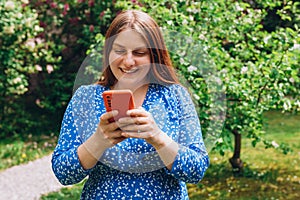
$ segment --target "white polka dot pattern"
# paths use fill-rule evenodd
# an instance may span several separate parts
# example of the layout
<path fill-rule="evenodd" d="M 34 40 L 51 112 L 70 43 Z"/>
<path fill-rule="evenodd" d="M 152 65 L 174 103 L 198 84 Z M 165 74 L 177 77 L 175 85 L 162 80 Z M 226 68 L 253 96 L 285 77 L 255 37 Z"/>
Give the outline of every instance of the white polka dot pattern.
<path fill-rule="evenodd" d="M 163 164 L 155 150 L 152 146 L 141 139 L 129 138 L 111 148 L 107 149 L 94 168 L 85 171 L 80 164 L 77 153 L 77 147 L 92 135 L 95 132 L 101 116 L 105 111 L 102 95 L 103 91 L 109 89 L 98 85 L 81 86 L 72 98 L 66 110 L 62 123 L 60 136 L 52 158 L 52 167 L 55 174 L 59 181 L 65 185 L 74 184 L 79 182 L 88 176 L 88 180 L 85 184 L 82 194 L 81 199 L 179 199 L 188 199 L 185 182 L 195 183 L 199 182 L 202 178 L 209 164 L 209 159 L 203 142 L 199 120 L 192 101 L 188 92 L 181 85 L 175 84 L 168 86 L 164 86 L 156 84 L 150 84 L 144 101 L 142 107 L 151 113 L 159 127 L 175 141 L 179 144 L 179 150 L 177 155 L 173 164 L 172 170 L 168 170 Z"/>

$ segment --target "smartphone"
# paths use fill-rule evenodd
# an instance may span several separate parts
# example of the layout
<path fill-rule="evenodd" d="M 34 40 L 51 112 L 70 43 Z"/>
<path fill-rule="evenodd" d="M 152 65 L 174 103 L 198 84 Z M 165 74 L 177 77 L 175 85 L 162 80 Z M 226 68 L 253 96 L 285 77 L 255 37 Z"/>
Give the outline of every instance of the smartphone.
<path fill-rule="evenodd" d="M 110 119 L 109 118 L 109 122 L 113 122 L 116 121 L 121 118 L 127 116 L 126 113 L 128 110 L 133 109 L 135 108 L 133 96 L 133 94 L 131 90 L 107 90 L 109 91 L 104 91 L 102 95 L 106 109 L 107 112 L 114 110 L 118 110 L 118 115 Z"/>

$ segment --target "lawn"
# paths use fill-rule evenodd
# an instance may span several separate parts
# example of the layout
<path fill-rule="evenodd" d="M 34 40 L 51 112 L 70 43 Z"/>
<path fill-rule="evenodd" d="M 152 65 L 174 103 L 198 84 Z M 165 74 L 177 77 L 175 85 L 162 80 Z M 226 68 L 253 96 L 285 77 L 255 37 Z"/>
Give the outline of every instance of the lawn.
<path fill-rule="evenodd" d="M 7 168 L 17 165 L 26 163 L 33 160 L 40 158 L 53 152 L 54 147 L 57 141 L 57 137 L 54 133 L 49 136 L 45 135 L 39 135 L 35 136 L 30 134 L 26 135 L 15 135 L 8 138 L 2 139 L 0 141 L 0 160 L 1 158 L 0 167 L 0 172 Z"/>
<path fill-rule="evenodd" d="M 278 143 L 283 142 L 290 145 L 294 150 L 286 155 L 275 149 L 265 149 L 263 145 L 259 144 L 256 148 L 253 148 L 249 139 L 243 140 L 242 153 L 242 159 L 245 163 L 245 167 L 243 175 L 239 176 L 234 176 L 231 171 L 228 159 L 232 154 L 228 153 L 223 157 L 214 153 L 210 153 L 211 165 L 201 183 L 197 185 L 189 185 L 189 193 L 192 200 L 203 199 L 223 199 L 256 200 L 260 199 L 264 200 L 273 199 L 300 199 L 300 115 L 295 115 L 284 114 L 273 111 L 267 113 L 265 117 L 267 122 L 264 126 L 266 133 L 265 137 L 273 140 Z"/>

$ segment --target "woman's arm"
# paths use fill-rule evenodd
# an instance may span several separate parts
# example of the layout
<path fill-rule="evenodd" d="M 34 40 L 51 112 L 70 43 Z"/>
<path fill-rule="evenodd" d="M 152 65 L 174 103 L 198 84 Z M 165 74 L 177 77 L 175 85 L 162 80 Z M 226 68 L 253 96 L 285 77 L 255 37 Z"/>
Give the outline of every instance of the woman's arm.
<path fill-rule="evenodd" d="M 95 133 L 86 141 L 78 147 L 78 156 L 81 164 L 84 169 L 89 169 L 95 166 L 98 161 L 106 149 L 107 149 L 124 140 L 126 138 L 121 136 L 122 131 L 117 128 L 119 128 L 117 124 L 115 122 L 111 123 L 108 120 L 113 117 L 114 117 L 119 113 L 116 111 L 110 111 L 112 112 L 105 113 L 100 117 L 100 121 L 98 125 L 98 127 Z"/>
<path fill-rule="evenodd" d="M 179 116 L 178 148 L 179 147 L 177 156 L 174 160 L 173 165 L 171 170 L 167 170 L 167 173 L 185 182 L 198 183 L 203 177 L 205 172 L 209 165 L 209 158 L 203 141 L 200 123 L 195 107 L 189 94 L 185 88 L 179 85 L 173 85 L 171 89 L 173 95 L 173 99 L 176 99 L 173 109 L 177 109 L 177 112 Z"/>
<path fill-rule="evenodd" d="M 94 167 L 106 149 L 124 140 L 125 138 L 121 136 L 121 132 L 118 128 L 117 123 L 109 123 L 108 119 L 118 114 L 114 111 L 102 114 L 98 121 L 97 118 L 94 105 L 95 97 L 95 88 L 91 86 L 81 86 L 72 98 L 68 106 L 63 119 L 58 143 L 54 151 L 52 159 L 52 167 L 55 174 L 62 184 L 73 184 L 78 182 L 87 176 L 89 169 Z M 90 135 L 87 140 L 83 139 Z"/>

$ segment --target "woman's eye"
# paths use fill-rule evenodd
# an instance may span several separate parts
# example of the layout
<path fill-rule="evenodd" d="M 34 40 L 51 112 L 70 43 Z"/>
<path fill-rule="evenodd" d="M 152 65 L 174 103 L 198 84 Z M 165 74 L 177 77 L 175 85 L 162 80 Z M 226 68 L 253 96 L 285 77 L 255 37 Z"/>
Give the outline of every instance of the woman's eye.
<path fill-rule="evenodd" d="M 147 51 L 133 51 L 133 54 L 137 56 L 143 56 L 147 54 L 149 52 Z"/>
<path fill-rule="evenodd" d="M 132 53 L 138 56 L 142 56 L 146 53 L 144 52 L 134 52 Z"/>
<path fill-rule="evenodd" d="M 121 55 L 126 53 L 126 50 L 116 50 L 115 48 L 114 52 L 117 54 Z"/>

